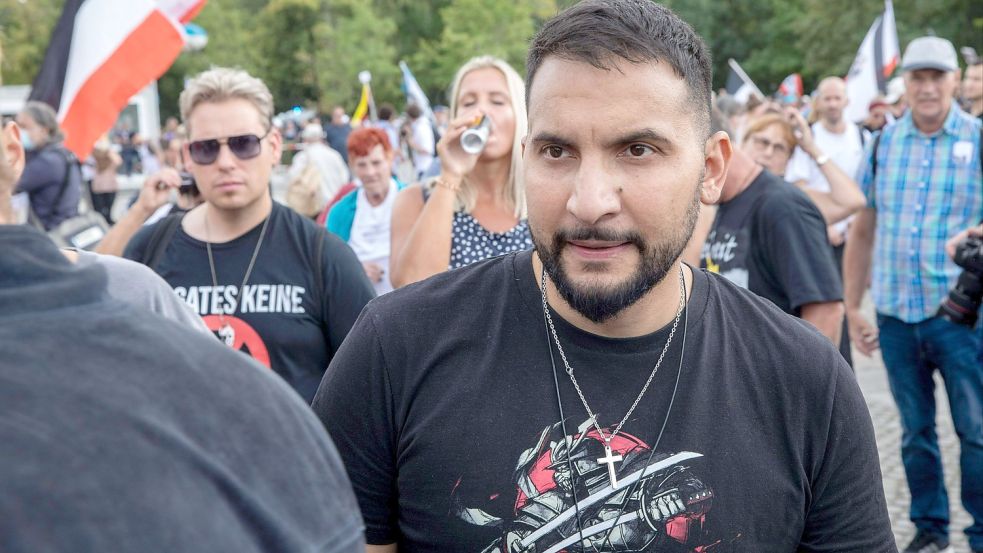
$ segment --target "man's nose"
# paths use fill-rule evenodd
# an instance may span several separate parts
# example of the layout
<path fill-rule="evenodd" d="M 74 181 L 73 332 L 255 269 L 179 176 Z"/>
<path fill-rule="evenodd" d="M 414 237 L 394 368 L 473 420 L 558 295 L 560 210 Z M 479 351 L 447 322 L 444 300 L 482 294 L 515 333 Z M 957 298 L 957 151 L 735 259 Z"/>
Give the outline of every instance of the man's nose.
<path fill-rule="evenodd" d="M 228 143 L 224 143 L 219 145 L 219 151 L 215 163 L 218 168 L 223 169 L 229 169 L 235 167 L 236 157 L 232 152 Z"/>
<path fill-rule="evenodd" d="M 606 170 L 603 160 L 589 156 L 581 161 L 575 179 L 573 191 L 567 203 L 567 210 L 580 221 L 587 225 L 592 225 L 620 212 L 621 203 L 620 190 L 610 171 Z"/>

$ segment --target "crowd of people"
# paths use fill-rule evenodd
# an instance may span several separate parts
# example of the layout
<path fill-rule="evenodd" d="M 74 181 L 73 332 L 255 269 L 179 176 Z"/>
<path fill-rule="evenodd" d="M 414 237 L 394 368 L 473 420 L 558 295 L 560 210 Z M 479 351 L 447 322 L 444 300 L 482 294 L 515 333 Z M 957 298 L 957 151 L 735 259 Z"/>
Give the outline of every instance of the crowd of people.
<path fill-rule="evenodd" d="M 710 54 L 702 39 L 670 10 L 648 0 L 584 0 L 545 23 L 530 43 L 524 79 L 506 61 L 483 55 L 466 62 L 452 79 L 447 108 L 380 106 L 378 118 L 352 125 L 340 105 L 324 118 L 277 121 L 268 86 L 242 70 L 216 67 L 188 79 L 179 101 L 180 119 L 168 119 L 155 146 L 122 129 L 96 144 L 90 161 L 79 164 L 63 146 L 55 112 L 34 102 L 0 130 L 0 344 L 0 442 L 0 550 L 29 551 L 521 551 L 895 551 L 869 412 L 852 371 L 852 351 L 868 356 L 880 348 L 903 428 L 901 450 L 917 533 L 904 552 L 949 551 L 949 507 L 935 427 L 935 372 L 941 372 L 960 445 L 961 502 L 974 521 L 964 530 L 973 552 L 983 551 L 983 324 L 977 324 L 983 275 L 983 60 L 971 60 L 963 72 L 951 42 L 926 36 L 909 42 L 887 93 L 871 102 L 866 121 L 849 121 L 844 80 L 824 77 L 810 98 L 753 98 L 746 104 L 712 88 Z M 76 216 L 85 197 L 112 225 L 93 252 L 57 248 L 44 234 Z M 140 169 L 149 174 L 131 206 L 113 210 L 118 176 Z M 291 149 L 286 205 L 273 200 L 270 176 Z M 479 120 L 490 129 L 477 153 L 461 143 Z M 32 221 L 16 225 L 12 196 L 27 193 Z M 860 307 L 868 289 L 877 315 L 871 322 Z"/>

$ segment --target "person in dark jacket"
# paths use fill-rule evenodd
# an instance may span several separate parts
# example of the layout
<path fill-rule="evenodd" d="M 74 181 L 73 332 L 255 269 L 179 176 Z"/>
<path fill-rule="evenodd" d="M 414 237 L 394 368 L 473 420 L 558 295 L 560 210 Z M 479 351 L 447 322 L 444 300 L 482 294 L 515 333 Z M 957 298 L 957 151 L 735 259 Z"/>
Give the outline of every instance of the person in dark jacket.
<path fill-rule="evenodd" d="M 32 101 L 28 102 L 16 118 L 20 131 L 21 140 L 27 153 L 26 164 L 24 171 L 15 189 L 15 193 L 26 192 L 29 196 L 32 211 L 46 230 L 50 230 L 62 222 L 77 215 L 81 189 L 82 177 L 77 159 L 61 144 L 64 137 L 59 127 L 55 111 L 47 104 Z"/>

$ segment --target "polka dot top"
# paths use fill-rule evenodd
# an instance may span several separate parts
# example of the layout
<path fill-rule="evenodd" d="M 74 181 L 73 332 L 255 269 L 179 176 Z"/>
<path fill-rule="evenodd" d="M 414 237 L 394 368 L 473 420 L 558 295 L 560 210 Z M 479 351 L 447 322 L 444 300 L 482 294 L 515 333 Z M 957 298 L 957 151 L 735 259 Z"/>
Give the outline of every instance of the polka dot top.
<path fill-rule="evenodd" d="M 486 229 L 470 214 L 462 211 L 456 211 L 454 215 L 452 226 L 452 239 L 449 269 L 457 269 L 485 259 L 513 252 L 533 249 L 533 244 L 527 220 L 521 219 L 516 226 L 502 233 L 492 232 Z M 424 187 L 423 192 L 425 202 L 429 197 L 430 191 Z"/>
<path fill-rule="evenodd" d="M 527 221 L 522 218 L 514 228 L 502 233 L 491 232 L 486 229 L 471 215 L 462 211 L 454 213 L 450 262 L 449 269 L 456 269 L 488 258 L 513 252 L 531 249 L 533 245 Z"/>

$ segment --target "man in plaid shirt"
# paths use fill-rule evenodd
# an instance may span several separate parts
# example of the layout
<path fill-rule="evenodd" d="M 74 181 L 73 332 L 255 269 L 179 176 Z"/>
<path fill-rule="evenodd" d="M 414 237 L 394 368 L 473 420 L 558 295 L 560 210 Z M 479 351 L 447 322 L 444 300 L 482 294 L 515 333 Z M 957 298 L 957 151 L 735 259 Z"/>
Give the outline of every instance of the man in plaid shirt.
<path fill-rule="evenodd" d="M 938 368 L 944 379 L 955 427 L 961 441 L 962 503 L 975 521 L 966 531 L 973 552 L 983 551 L 983 369 L 980 365 L 981 334 L 936 315 L 937 309 L 955 283 L 961 270 L 945 253 L 946 240 L 983 219 L 983 181 L 980 158 L 980 122 L 959 109 L 953 98 L 957 83 L 957 57 L 951 42 L 937 37 L 921 37 L 909 43 L 902 60 L 909 112 L 871 141 L 858 180 L 868 199 L 868 205 L 854 221 L 845 256 L 845 297 L 851 337 L 857 350 L 866 355 L 880 347 L 903 426 L 902 457 L 912 498 L 910 516 L 919 532 L 905 551 L 930 553 L 950 551 L 948 539 L 949 509 L 935 427 L 934 372 Z M 877 311 L 877 329 L 859 311 L 873 259 L 872 295 Z"/>

